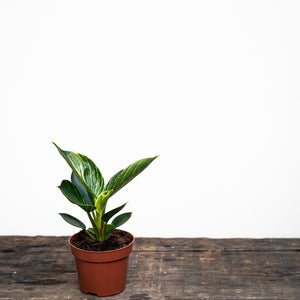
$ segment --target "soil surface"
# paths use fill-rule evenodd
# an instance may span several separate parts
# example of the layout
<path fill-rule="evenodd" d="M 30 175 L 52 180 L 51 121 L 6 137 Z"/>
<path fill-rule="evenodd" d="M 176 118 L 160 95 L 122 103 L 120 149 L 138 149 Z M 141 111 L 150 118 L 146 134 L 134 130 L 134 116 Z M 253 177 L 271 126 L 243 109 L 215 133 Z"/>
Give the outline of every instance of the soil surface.
<path fill-rule="evenodd" d="M 72 241 L 71 243 L 78 248 L 89 251 L 107 251 L 119 249 L 124 247 L 128 245 L 132 240 L 132 236 L 127 233 L 123 231 L 116 229 L 114 230 L 113 230 L 109 238 L 105 241 L 101 242 L 102 241 L 93 240 L 88 236 L 84 230 L 80 231 L 77 235 Z"/>

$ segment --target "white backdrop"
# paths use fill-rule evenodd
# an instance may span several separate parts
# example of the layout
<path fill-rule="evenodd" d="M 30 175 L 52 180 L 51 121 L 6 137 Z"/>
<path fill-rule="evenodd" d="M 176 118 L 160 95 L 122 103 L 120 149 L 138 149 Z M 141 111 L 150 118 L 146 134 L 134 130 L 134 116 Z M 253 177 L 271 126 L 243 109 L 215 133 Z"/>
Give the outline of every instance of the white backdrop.
<path fill-rule="evenodd" d="M 0 235 L 68 235 L 78 231 L 63 221 L 57 212 L 67 212 L 87 222 L 84 212 L 67 201 L 56 187 L 64 179 L 69 177 L 70 169 L 50 142 L 54 141 L 64 149 L 82 153 L 93 159 L 107 180 L 117 171 L 140 158 L 161 154 L 143 173 L 110 200 L 110 209 L 129 200 L 127 211 L 133 211 L 132 219 L 121 228 L 131 231 L 135 236 L 191 237 L 300 237 L 300 123 L 300 1 L 277 1 L 73 1 L 22 1 L 0 0 L 0 64 L 1 188 Z"/>

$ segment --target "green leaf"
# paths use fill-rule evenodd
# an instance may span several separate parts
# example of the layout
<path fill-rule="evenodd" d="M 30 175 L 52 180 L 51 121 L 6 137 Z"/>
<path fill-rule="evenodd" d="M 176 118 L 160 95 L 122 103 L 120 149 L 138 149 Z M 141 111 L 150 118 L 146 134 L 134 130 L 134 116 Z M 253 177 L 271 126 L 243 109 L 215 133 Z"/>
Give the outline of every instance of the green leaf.
<path fill-rule="evenodd" d="M 125 207 L 125 206 L 127 203 L 124 204 L 106 213 L 102 216 L 102 220 L 107 223 L 108 223 L 108 222 L 110 219 L 112 217 Z"/>
<path fill-rule="evenodd" d="M 84 155 L 77 153 L 63 150 L 54 143 L 59 152 L 67 162 L 72 169 L 75 175 L 80 181 L 87 190 L 89 192 L 96 198 L 100 195 L 104 188 L 104 180 L 100 171 L 91 159 L 90 159 Z"/>
<path fill-rule="evenodd" d="M 90 204 L 90 205 L 94 205 L 94 201 L 93 197 L 86 189 L 83 185 L 75 175 L 73 171 L 71 175 L 71 180 L 73 184 L 77 187 L 83 197 L 85 198 L 86 202 Z"/>
<path fill-rule="evenodd" d="M 130 217 L 131 217 L 132 213 L 130 212 L 126 213 L 124 213 L 119 215 L 113 220 L 111 224 L 116 228 L 121 226 L 122 225 L 126 222 L 127 222 Z"/>
<path fill-rule="evenodd" d="M 113 230 L 114 228 L 115 230 L 115 226 L 111 224 L 106 224 L 105 227 L 105 235 L 104 240 L 107 240 L 108 239 L 110 235 Z"/>
<path fill-rule="evenodd" d="M 113 189 L 111 196 L 121 189 L 123 187 L 144 170 L 153 160 L 157 158 L 157 156 L 155 156 L 156 157 L 142 159 L 137 161 L 134 163 L 128 166 L 127 168 L 120 171 L 111 178 L 104 190 Z"/>
<path fill-rule="evenodd" d="M 58 187 L 61 191 L 69 200 L 71 202 L 78 205 L 83 209 L 88 212 L 89 212 L 95 209 L 95 207 L 87 202 L 81 194 L 77 187 L 71 182 L 67 180 L 63 180 L 60 186 Z"/>
<path fill-rule="evenodd" d="M 59 213 L 65 221 L 74 226 L 77 227 L 81 228 L 85 230 L 86 228 L 85 224 L 78 219 L 68 214 L 63 213 Z"/>

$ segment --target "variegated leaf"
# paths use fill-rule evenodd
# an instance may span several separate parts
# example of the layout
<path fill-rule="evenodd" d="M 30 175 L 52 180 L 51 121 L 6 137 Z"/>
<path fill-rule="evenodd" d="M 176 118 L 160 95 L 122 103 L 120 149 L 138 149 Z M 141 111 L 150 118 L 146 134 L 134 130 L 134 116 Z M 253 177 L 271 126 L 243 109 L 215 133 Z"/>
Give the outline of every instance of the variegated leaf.
<path fill-rule="evenodd" d="M 91 205 L 87 202 L 78 189 L 73 183 L 67 180 L 63 180 L 59 188 L 64 195 L 73 203 L 78 205 L 83 209 L 88 212 L 89 212 L 95 209 L 95 205 Z"/>
<path fill-rule="evenodd" d="M 117 192 L 145 169 L 153 160 L 157 158 L 157 156 L 155 156 L 156 157 L 142 159 L 137 161 L 134 163 L 128 166 L 127 168 L 120 171 L 112 177 L 105 188 L 105 190 L 112 189 L 113 191 L 111 195 L 111 196 Z"/>
<path fill-rule="evenodd" d="M 104 213 L 106 206 L 108 200 L 112 192 L 112 190 L 107 190 L 109 191 L 103 191 L 96 200 L 95 203 L 96 208 L 97 212 L 101 215 Z"/>
<path fill-rule="evenodd" d="M 109 181 L 106 185 L 105 190 L 107 190 L 111 189 L 111 188 L 113 184 L 117 178 L 123 171 L 123 169 L 121 170 L 114 175 Z"/>
<path fill-rule="evenodd" d="M 93 197 L 86 189 L 78 179 L 75 175 L 73 171 L 71 175 L 71 180 L 72 182 L 78 189 L 88 204 L 89 203 L 90 205 L 94 205 L 94 201 Z"/>
<path fill-rule="evenodd" d="M 89 192 L 96 198 L 100 195 L 104 188 L 104 180 L 100 171 L 91 159 L 90 159 L 84 155 L 77 153 L 63 150 L 54 143 L 59 152 L 67 162 L 72 169 L 75 175 L 80 181 L 87 190 Z"/>

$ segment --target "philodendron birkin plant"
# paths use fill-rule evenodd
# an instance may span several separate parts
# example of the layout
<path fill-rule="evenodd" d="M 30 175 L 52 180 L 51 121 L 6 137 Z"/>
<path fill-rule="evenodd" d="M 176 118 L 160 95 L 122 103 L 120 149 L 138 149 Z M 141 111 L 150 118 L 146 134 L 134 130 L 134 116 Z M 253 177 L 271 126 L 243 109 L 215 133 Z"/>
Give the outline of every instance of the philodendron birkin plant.
<path fill-rule="evenodd" d="M 93 161 L 86 156 L 78 153 L 63 150 L 54 143 L 53 143 L 66 161 L 72 169 L 71 180 L 63 180 L 59 188 L 69 201 L 77 205 L 86 212 L 92 226 L 91 228 L 87 228 L 83 222 L 71 215 L 64 213 L 60 213 L 63 219 L 72 225 L 83 229 L 91 239 L 101 241 L 107 240 L 114 229 L 121 226 L 130 218 L 132 213 L 128 212 L 116 215 L 125 207 L 126 203 L 107 212 L 106 208 L 109 198 L 111 197 L 145 169 L 157 156 L 149 158 L 141 159 L 133 163 L 126 168 L 119 171 L 105 184 L 104 179 L 100 171 Z"/>

